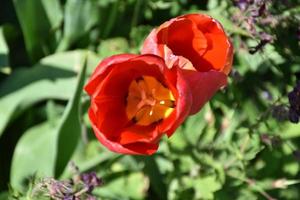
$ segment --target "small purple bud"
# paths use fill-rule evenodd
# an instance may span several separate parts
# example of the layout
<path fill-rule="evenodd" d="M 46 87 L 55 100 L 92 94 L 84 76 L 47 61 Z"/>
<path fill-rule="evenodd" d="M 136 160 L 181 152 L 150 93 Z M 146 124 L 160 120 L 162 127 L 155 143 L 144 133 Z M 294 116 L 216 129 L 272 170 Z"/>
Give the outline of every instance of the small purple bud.
<path fill-rule="evenodd" d="M 288 95 L 288 97 L 290 105 L 290 120 L 295 123 L 297 123 L 298 120 L 299 122 L 300 110 L 300 83 L 298 82 L 294 88 Z M 298 118 L 296 117 L 297 115 L 298 117 Z"/>
<path fill-rule="evenodd" d="M 249 1 L 247 0 L 236 0 L 235 3 L 235 4 L 240 10 L 245 11 L 249 5 Z"/>
<path fill-rule="evenodd" d="M 290 109 L 289 112 L 289 118 L 290 122 L 294 123 L 298 123 L 299 121 L 299 115 L 294 111 L 296 110 Z"/>
<path fill-rule="evenodd" d="M 101 178 L 98 178 L 96 173 L 95 172 L 91 172 L 89 173 L 85 173 L 81 175 L 81 178 L 82 182 L 90 189 L 88 189 L 90 193 L 94 188 L 95 187 L 100 186 L 103 182 Z"/>
<path fill-rule="evenodd" d="M 297 35 L 297 38 L 300 42 L 300 27 L 299 25 L 296 35 Z"/>
<path fill-rule="evenodd" d="M 265 14 L 266 9 L 266 5 L 264 2 L 260 7 L 258 11 L 258 16 L 261 16 Z"/>
<path fill-rule="evenodd" d="M 262 41 L 264 41 L 268 43 L 272 42 L 273 40 L 273 36 L 269 34 L 268 34 L 265 32 L 260 32 L 259 34 Z"/>
<path fill-rule="evenodd" d="M 74 195 L 68 195 L 64 197 L 63 200 L 75 200 L 76 199 Z"/>

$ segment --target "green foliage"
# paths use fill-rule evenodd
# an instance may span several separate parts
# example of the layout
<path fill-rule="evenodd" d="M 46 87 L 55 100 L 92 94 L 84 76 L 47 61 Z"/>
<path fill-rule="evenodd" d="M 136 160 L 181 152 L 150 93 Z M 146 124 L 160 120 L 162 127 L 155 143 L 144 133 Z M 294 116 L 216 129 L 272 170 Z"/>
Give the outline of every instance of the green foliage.
<path fill-rule="evenodd" d="M 1 72 L 4 72 L 4 67 L 8 67 L 8 48 L 3 34 L 3 30 L 4 29 L 0 28 L 0 68 Z"/>
<path fill-rule="evenodd" d="M 268 9 L 274 23 L 268 26 L 259 25 L 260 19 L 254 24 L 258 32 L 266 32 L 274 36 L 275 40 L 256 53 L 250 55 L 249 50 L 260 42 L 258 38 L 252 34 L 242 20 L 250 14 L 242 12 L 229 0 L 186 1 L 150 0 L 15 0 L 2 3 L 9 12 L 0 9 L 0 200 L 8 198 L 8 191 L 12 194 L 29 194 L 32 188 L 29 180 L 33 177 L 52 177 L 63 180 L 70 178 L 72 174 L 67 166 L 70 160 L 77 164 L 81 172 L 94 171 L 104 179 L 104 186 L 95 189 L 94 193 L 101 199 L 225 199 L 300 199 L 299 182 L 300 166 L 293 153 L 300 148 L 300 126 L 288 122 L 275 120 L 272 116 L 274 106 L 281 105 L 287 106 L 287 95 L 299 77 L 300 50 L 297 35 L 300 17 L 299 0 L 288 0 L 286 5 L 279 1 L 274 2 Z M 230 77 L 228 87 L 219 93 L 197 114 L 188 118 L 172 137 L 161 141 L 158 153 L 150 157 L 119 155 L 108 151 L 96 140 L 87 117 L 89 102 L 87 95 L 81 92 L 84 82 L 103 58 L 117 53 L 138 53 L 145 37 L 152 29 L 172 17 L 191 12 L 207 13 L 221 22 L 232 39 L 235 48 L 234 67 L 235 71 Z"/>

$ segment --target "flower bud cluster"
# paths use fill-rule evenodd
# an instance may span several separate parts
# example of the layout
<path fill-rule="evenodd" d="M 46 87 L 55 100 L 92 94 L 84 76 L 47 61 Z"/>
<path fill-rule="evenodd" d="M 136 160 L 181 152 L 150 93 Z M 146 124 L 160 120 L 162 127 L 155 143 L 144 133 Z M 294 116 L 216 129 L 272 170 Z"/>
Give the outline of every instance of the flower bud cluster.
<path fill-rule="evenodd" d="M 300 114 L 300 81 L 299 81 L 294 88 L 288 95 L 289 102 L 290 106 L 289 113 L 289 120 L 294 123 L 298 123 L 299 122 Z"/>

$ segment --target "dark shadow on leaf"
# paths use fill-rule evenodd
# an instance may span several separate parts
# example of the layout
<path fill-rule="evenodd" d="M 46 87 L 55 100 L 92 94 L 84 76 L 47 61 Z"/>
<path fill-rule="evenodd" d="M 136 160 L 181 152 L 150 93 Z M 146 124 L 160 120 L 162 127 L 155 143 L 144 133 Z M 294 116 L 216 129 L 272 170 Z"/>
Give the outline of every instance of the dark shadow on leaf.
<path fill-rule="evenodd" d="M 38 65 L 34 67 L 29 69 L 25 68 L 19 69 L 14 72 L 4 80 L 1 82 L 0 87 L 0 98 L 13 92 L 19 90 L 28 85 L 38 81 L 45 80 L 55 81 L 56 79 L 63 78 L 69 78 L 74 76 L 77 74 L 73 71 L 64 69 L 53 66 L 45 65 Z"/>

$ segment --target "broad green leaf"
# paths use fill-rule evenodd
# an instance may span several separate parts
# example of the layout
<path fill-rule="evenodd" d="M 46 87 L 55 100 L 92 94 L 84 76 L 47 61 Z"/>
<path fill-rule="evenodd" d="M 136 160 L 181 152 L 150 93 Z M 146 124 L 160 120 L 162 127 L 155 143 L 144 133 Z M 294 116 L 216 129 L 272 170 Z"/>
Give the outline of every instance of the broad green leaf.
<path fill-rule="evenodd" d="M 3 30 L 0 26 L 0 71 L 1 73 L 4 67 L 8 67 L 9 66 L 8 59 L 8 55 L 9 51 L 4 37 Z"/>
<path fill-rule="evenodd" d="M 43 79 L 30 84 L 29 85 L 17 90 L 14 92 L 6 95 L 0 99 L 0 105 L 1 109 L 0 116 L 0 136 L 8 124 L 12 120 L 16 117 L 23 111 L 27 108 L 36 103 L 44 100 L 51 99 L 57 99 L 64 100 L 68 99 L 71 95 L 74 89 L 75 79 L 73 78 L 56 78 L 54 81 Z M 20 80 L 21 76 L 15 79 L 13 80 Z"/>
<path fill-rule="evenodd" d="M 65 7 L 64 29 L 63 38 L 57 49 L 57 51 L 63 51 L 69 48 L 71 44 L 75 42 L 81 37 L 85 34 L 97 23 L 98 19 L 98 11 L 97 4 L 95 1 L 79 0 L 67 0 Z"/>
<path fill-rule="evenodd" d="M 211 112 L 208 105 L 206 105 L 206 106 L 202 108 L 201 112 L 200 112 L 195 115 L 189 117 L 185 122 L 183 126 L 183 132 L 184 136 L 189 143 L 194 145 L 198 142 L 198 138 L 200 138 L 203 133 L 203 131 L 207 125 L 208 124 L 206 120 L 205 119 L 205 114 L 206 116 L 207 112 Z"/>
<path fill-rule="evenodd" d="M 152 187 L 157 196 L 161 197 L 161 199 L 167 199 L 167 187 L 164 181 L 164 178 L 158 166 L 157 162 L 153 156 L 148 156 L 150 157 L 145 157 L 144 162 L 145 162 L 145 166 L 144 169 L 145 173 L 149 178 L 151 187 Z"/>
<path fill-rule="evenodd" d="M 56 99 L 65 100 L 70 98 L 75 88 L 75 72 L 79 70 L 82 56 L 87 53 L 88 55 L 88 71 L 91 72 L 97 64 L 98 59 L 95 54 L 84 51 L 74 51 L 70 52 L 61 53 L 50 56 L 43 59 L 37 64 L 34 67 L 30 68 L 17 69 L 6 79 L 0 84 L 0 106 L 1 110 L 0 115 L 0 136 L 10 121 L 15 117 L 16 117 L 23 111 L 34 104 L 41 101 L 49 99 Z"/>
<path fill-rule="evenodd" d="M 49 123 L 43 123 L 33 127 L 24 133 L 24 134 L 18 142 L 15 149 L 12 161 L 11 171 L 10 178 L 11 184 L 13 188 L 21 191 L 25 188 L 23 184 L 31 176 L 35 175 L 39 177 L 50 177 L 54 175 L 55 160 L 56 150 L 56 136 L 54 131 L 53 133 L 54 126 Z"/>
<path fill-rule="evenodd" d="M 75 92 L 68 104 L 60 121 L 56 123 L 43 123 L 42 125 L 36 126 L 28 130 L 19 141 L 17 145 L 14 153 L 11 171 L 11 180 L 12 186 L 18 189 L 24 189 L 22 183 L 30 176 L 34 175 L 41 177 L 60 175 L 67 164 L 77 144 L 77 143 L 81 129 L 79 119 L 79 105 L 86 67 L 86 63 L 82 67 L 77 83 Z"/>
<path fill-rule="evenodd" d="M 221 185 L 214 176 L 209 176 L 207 177 L 201 177 L 197 178 L 194 182 L 194 186 L 196 193 L 196 199 L 213 199 L 214 195 L 214 191 L 215 192 L 220 189 L 221 189 Z"/>
<path fill-rule="evenodd" d="M 18 19 L 20 23 L 24 37 L 27 51 L 32 61 L 36 61 L 40 58 L 54 51 L 52 45 L 56 43 L 54 35 L 54 31 L 62 21 L 62 15 L 58 0 L 53 0 L 46 2 L 45 0 L 41 1 L 31 0 L 13 0 Z"/>
<path fill-rule="evenodd" d="M 288 123 L 284 125 L 282 133 L 280 135 L 283 139 L 300 138 L 300 124 L 296 124 Z"/>
<path fill-rule="evenodd" d="M 58 141 L 56 162 L 55 173 L 55 177 L 57 177 L 63 173 L 63 171 L 68 163 L 76 148 L 81 131 L 80 114 L 79 106 L 84 83 L 87 64 L 87 55 L 85 55 L 83 59 L 83 64 L 81 68 L 76 86 L 75 92 L 71 99 L 70 99 L 62 117 L 62 119 L 58 129 Z"/>
<path fill-rule="evenodd" d="M 61 5 L 59 0 L 50 0 L 52 1 L 46 0 L 42 0 L 43 8 L 44 8 L 48 19 L 49 19 L 51 26 L 52 30 L 50 31 L 53 31 L 53 29 L 58 29 L 61 24 L 63 20 L 63 13 Z"/>

